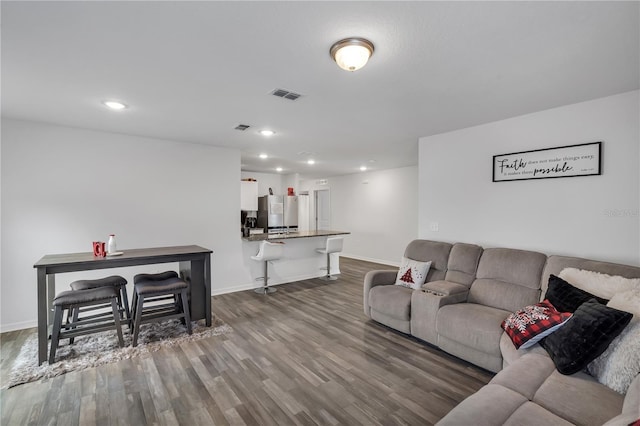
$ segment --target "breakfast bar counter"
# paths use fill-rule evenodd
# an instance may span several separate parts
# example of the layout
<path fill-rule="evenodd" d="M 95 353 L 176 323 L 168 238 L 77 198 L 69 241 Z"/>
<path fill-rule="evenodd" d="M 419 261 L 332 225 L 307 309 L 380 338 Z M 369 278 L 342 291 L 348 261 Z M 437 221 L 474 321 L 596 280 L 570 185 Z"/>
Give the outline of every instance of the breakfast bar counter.
<path fill-rule="evenodd" d="M 269 272 L 269 286 L 322 277 L 327 274 L 327 255 L 320 253 L 317 249 L 325 249 L 327 238 L 347 235 L 351 232 L 331 230 L 305 231 L 271 234 L 256 234 L 242 238 L 243 255 L 246 267 L 255 283 L 249 287 L 254 288 L 261 283 L 260 277 L 264 276 L 264 270 L 262 262 L 258 262 L 250 258 L 257 254 L 263 241 L 282 243 L 282 257 L 274 261 L 270 261 Z M 340 252 L 330 253 L 331 261 L 331 275 L 340 274 Z"/>
<path fill-rule="evenodd" d="M 241 238 L 245 241 L 281 240 L 301 238 L 322 237 L 351 234 L 350 232 L 330 230 L 318 230 L 316 231 L 298 231 L 286 233 L 275 233 L 269 234 L 265 233 L 261 234 L 255 234 L 248 237 Z"/>

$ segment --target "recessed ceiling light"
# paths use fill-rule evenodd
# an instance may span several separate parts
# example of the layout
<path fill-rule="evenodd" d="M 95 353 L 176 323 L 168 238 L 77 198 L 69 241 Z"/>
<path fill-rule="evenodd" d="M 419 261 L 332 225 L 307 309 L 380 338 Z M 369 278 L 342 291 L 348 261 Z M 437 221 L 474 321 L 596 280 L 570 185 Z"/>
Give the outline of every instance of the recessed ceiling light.
<path fill-rule="evenodd" d="M 127 108 L 127 105 L 117 101 L 103 101 L 102 103 L 109 108 L 115 110 L 121 110 Z"/>
<path fill-rule="evenodd" d="M 275 134 L 275 132 L 271 130 L 265 129 L 266 130 L 261 130 L 259 133 L 264 136 L 271 136 Z"/>
<path fill-rule="evenodd" d="M 267 159 L 268 157 L 268 155 L 264 153 L 261 153 L 259 156 L 259 158 L 263 159 Z"/>
<path fill-rule="evenodd" d="M 365 166 L 361 166 L 360 169 L 360 171 L 366 171 L 367 169 L 367 167 Z"/>
<path fill-rule="evenodd" d="M 278 172 L 282 172 L 283 170 L 283 168 L 281 167 L 277 167 L 276 170 Z"/>
<path fill-rule="evenodd" d="M 307 159 L 307 164 L 311 165 L 315 164 L 315 160 L 311 159 L 309 159 L 308 161 Z"/>

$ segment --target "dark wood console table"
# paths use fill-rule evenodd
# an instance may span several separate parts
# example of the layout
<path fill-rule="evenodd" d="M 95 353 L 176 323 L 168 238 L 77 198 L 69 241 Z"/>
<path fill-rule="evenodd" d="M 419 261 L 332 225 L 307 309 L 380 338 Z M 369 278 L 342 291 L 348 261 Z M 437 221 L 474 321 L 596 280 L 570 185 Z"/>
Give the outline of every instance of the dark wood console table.
<path fill-rule="evenodd" d="M 47 360 L 48 325 L 52 323 L 51 312 L 52 302 L 55 295 L 55 274 L 62 273 L 165 263 L 179 262 L 180 273 L 186 275 L 190 281 L 190 311 L 192 320 L 205 319 L 207 326 L 211 326 L 211 250 L 196 245 L 184 246 L 123 250 L 124 255 L 102 258 L 94 257 L 92 253 L 85 253 L 46 255 L 39 260 L 33 267 L 37 269 L 38 303 L 38 347 L 39 365 Z"/>

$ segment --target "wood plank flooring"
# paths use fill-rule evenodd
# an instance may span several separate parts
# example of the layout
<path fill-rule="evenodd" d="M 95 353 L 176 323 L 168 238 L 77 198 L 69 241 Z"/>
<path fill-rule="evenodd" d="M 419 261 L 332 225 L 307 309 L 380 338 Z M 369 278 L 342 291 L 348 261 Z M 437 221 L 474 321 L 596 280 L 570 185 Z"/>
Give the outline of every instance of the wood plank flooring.
<path fill-rule="evenodd" d="M 341 257 L 342 276 L 336 281 L 309 280 L 277 286 L 279 292 L 266 296 L 247 291 L 213 297 L 212 310 L 233 328 L 235 332 L 155 352 L 151 356 L 122 361 L 0 391 L 1 425 L 320 425 L 422 425 L 435 423 L 458 403 L 488 382 L 492 374 L 449 355 L 425 343 L 387 328 L 367 319 L 362 309 L 362 286 L 364 274 L 371 269 L 389 269 L 385 266 Z M 1 334 L 0 373 L 5 377 L 22 343 L 33 329 Z"/>

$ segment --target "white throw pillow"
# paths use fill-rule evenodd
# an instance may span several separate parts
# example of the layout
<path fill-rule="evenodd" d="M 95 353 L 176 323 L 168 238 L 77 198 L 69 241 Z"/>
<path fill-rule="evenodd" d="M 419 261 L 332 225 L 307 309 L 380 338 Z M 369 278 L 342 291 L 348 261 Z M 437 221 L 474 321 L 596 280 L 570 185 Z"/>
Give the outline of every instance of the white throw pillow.
<path fill-rule="evenodd" d="M 420 289 L 425 281 L 432 262 L 421 262 L 403 257 L 400 266 L 395 284 L 398 285 L 414 289 Z"/>
<path fill-rule="evenodd" d="M 576 287 L 597 296 L 608 300 L 612 299 L 615 294 L 628 291 L 640 287 L 640 278 L 631 279 L 620 276 L 614 276 L 597 272 L 572 268 L 565 268 L 560 272 L 559 277 Z"/>
<path fill-rule="evenodd" d="M 640 319 L 635 317 L 626 327 L 611 343 L 605 352 L 593 361 L 587 367 L 587 371 L 601 383 L 615 391 L 624 394 L 633 380 L 640 372 Z"/>
<path fill-rule="evenodd" d="M 634 314 L 636 318 L 640 318 L 640 287 L 633 289 L 628 291 L 615 294 L 607 304 L 607 306 L 616 309 L 628 312 Z"/>

